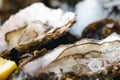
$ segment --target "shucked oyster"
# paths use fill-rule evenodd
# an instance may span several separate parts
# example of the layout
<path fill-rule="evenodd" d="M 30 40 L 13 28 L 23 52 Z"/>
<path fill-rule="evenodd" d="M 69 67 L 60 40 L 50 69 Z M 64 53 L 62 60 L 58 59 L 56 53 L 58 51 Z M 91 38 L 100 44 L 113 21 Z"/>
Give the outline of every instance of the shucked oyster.
<path fill-rule="evenodd" d="M 64 45 L 60 46 L 56 48 L 52 51 L 50 51 L 44 56 L 36 59 L 28 63 L 23 66 L 23 71 L 28 74 L 32 76 L 36 76 L 38 79 L 44 73 L 46 73 L 47 76 L 49 73 L 53 73 L 56 75 L 54 76 L 64 80 L 64 78 L 70 77 L 68 76 L 65 77 L 65 74 L 69 75 L 69 73 L 72 73 L 73 78 L 88 80 L 108 80 L 115 77 L 116 76 L 120 76 L 120 72 L 119 74 L 120 68 L 120 36 L 114 33 L 105 39 L 99 41 L 86 39 L 75 43 L 74 44 Z"/>
<path fill-rule="evenodd" d="M 69 28 L 75 20 L 75 14 L 71 12 L 64 12 L 60 9 L 51 9 L 45 6 L 44 4 L 40 3 L 34 3 L 34 4 L 20 11 L 14 15 L 9 18 L 0 28 L 0 53 L 6 50 L 11 50 L 12 48 L 16 48 L 18 50 L 22 52 L 29 49 L 31 47 L 41 45 L 53 39 L 55 39 L 63 34 L 68 31 Z"/>

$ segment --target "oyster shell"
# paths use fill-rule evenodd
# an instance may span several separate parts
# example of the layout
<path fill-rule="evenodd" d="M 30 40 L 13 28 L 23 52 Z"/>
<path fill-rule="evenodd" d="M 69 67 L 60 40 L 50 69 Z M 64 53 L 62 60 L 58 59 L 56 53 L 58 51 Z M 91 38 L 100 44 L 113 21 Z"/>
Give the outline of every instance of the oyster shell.
<path fill-rule="evenodd" d="M 40 45 L 44 44 L 53 39 L 55 39 L 59 37 L 68 31 L 70 26 L 72 25 L 75 20 L 75 14 L 71 12 L 64 12 L 60 9 L 51 9 L 47 7 L 42 3 L 35 3 L 30 6 L 24 9 L 19 11 L 19 12 L 14 15 L 11 16 L 0 28 L 0 35 L 1 33 L 0 40 L 0 53 L 6 50 L 8 51 L 12 49 L 12 48 L 16 48 L 18 51 L 23 52 L 27 50 L 31 47 Z"/>
<path fill-rule="evenodd" d="M 104 39 L 105 38 L 114 32 L 118 33 L 119 35 L 120 31 L 120 23 L 114 20 L 110 19 L 103 19 L 103 20 L 92 23 L 86 27 L 83 31 L 81 39 L 82 38 L 87 38 L 100 39 Z"/>
<path fill-rule="evenodd" d="M 57 77 L 61 79 L 63 75 L 63 74 L 67 73 L 72 72 L 76 75 L 80 77 L 80 78 L 81 79 L 85 79 L 80 76 L 84 76 L 88 77 L 88 78 L 84 80 L 91 80 L 89 77 L 92 77 L 92 80 L 93 80 L 101 77 L 98 75 L 105 76 L 107 77 L 103 78 L 100 78 L 105 80 L 105 78 L 107 79 L 108 77 L 105 75 L 113 75 L 110 77 L 115 77 L 115 76 L 119 75 L 120 67 L 120 36 L 114 33 L 108 37 L 102 40 L 98 41 L 86 39 L 81 41 L 79 41 L 73 44 L 65 45 L 60 46 L 56 48 L 52 51 L 49 51 L 48 54 L 47 54 L 42 57 L 35 59 L 35 60 L 28 63 L 23 66 L 23 71 L 28 74 L 32 76 L 35 76 L 39 78 L 39 77 L 42 73 L 46 73 L 53 72 L 55 73 Z M 34 66 L 34 67 L 32 66 L 33 64 Z M 114 66 L 115 68 L 115 69 L 113 68 Z M 109 72 L 112 71 L 112 73 Z M 115 75 L 116 73 L 117 75 Z"/>

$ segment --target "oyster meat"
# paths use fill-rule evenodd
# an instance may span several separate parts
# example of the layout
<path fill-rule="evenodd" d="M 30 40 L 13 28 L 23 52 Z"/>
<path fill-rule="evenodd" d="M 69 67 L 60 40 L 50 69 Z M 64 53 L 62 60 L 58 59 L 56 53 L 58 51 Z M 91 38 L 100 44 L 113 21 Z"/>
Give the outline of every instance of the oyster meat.
<path fill-rule="evenodd" d="M 0 53 L 4 52 L 6 49 L 9 53 L 10 50 L 14 48 L 21 52 L 25 52 L 27 50 L 31 47 L 38 46 L 42 45 L 53 39 L 55 39 L 61 36 L 68 31 L 70 26 L 72 25 L 75 20 L 75 14 L 72 12 L 64 12 L 60 9 L 51 9 L 47 7 L 42 3 L 35 3 L 30 6 L 24 9 L 19 11 L 19 12 L 14 15 L 11 16 L 0 28 Z"/>
<path fill-rule="evenodd" d="M 34 60 L 29 62 L 23 66 L 22 70 L 26 73 L 32 76 L 34 76 L 38 78 L 44 73 L 48 74 L 50 73 L 54 73 L 58 79 L 59 78 L 61 80 L 63 80 L 62 79 L 66 73 L 70 73 L 71 72 L 75 74 L 73 75 L 77 75 L 77 79 L 79 76 L 79 79 L 90 80 L 100 79 L 105 80 L 111 78 L 113 78 L 117 76 L 120 76 L 119 74 L 120 68 L 120 36 L 115 33 L 113 33 L 113 34 L 106 38 L 102 40 L 97 40 L 85 39 L 81 41 L 79 41 L 73 44 L 63 45 L 60 46 L 51 51 L 50 51 L 45 55 Z M 32 66 L 33 64 L 34 66 L 34 67 Z M 86 76 L 86 78 L 83 77 Z M 108 77 L 109 76 L 111 77 Z"/>

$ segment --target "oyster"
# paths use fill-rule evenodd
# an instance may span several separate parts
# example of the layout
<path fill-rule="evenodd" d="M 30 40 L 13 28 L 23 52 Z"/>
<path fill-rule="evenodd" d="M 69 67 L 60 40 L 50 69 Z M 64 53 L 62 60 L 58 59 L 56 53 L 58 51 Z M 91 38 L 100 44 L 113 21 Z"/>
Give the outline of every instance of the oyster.
<path fill-rule="evenodd" d="M 21 52 L 25 52 L 26 50 L 30 49 L 30 47 L 38 46 L 38 45 L 40 46 L 44 44 L 53 39 L 55 39 L 59 37 L 68 31 L 70 26 L 72 25 L 75 20 L 75 14 L 71 12 L 64 12 L 60 9 L 51 9 L 47 7 L 42 3 L 35 3 L 30 6 L 24 9 L 19 11 L 19 12 L 14 15 L 11 16 L 0 28 L 0 35 L 1 33 L 0 40 L 0 53 L 6 50 L 9 51 L 14 48 Z"/>
<path fill-rule="evenodd" d="M 82 37 L 80 38 L 87 38 L 100 39 L 104 39 L 105 38 L 114 32 L 118 33 L 119 35 L 120 31 L 120 23 L 114 20 L 110 19 L 103 19 L 103 20 L 95 22 L 89 25 L 83 30 Z"/>
<path fill-rule="evenodd" d="M 106 38 L 102 40 L 96 41 L 98 40 L 83 39 L 85 40 L 79 41 L 73 44 L 63 45 L 60 46 L 56 48 L 52 51 L 50 51 L 45 55 L 34 60 L 29 62 L 23 66 L 23 71 L 28 74 L 32 76 L 36 76 L 38 79 L 44 72 L 47 76 L 49 73 L 53 73 L 57 76 L 54 77 L 60 78 L 62 80 L 63 77 L 64 79 L 64 75 L 71 72 L 75 75 L 78 77 L 76 78 L 87 80 L 91 80 L 100 79 L 104 80 L 116 77 L 116 76 L 120 76 L 119 72 L 120 70 L 120 36 L 114 33 L 113 34 Z M 86 76 L 86 78 L 83 77 Z M 33 66 L 34 64 L 34 68 Z M 111 77 L 108 77 L 109 76 Z"/>

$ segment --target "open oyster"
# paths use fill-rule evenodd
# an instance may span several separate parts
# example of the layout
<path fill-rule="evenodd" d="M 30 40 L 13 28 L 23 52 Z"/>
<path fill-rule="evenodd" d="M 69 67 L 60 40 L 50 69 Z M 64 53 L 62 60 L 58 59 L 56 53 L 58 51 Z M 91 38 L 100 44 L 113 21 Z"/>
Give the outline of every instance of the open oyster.
<path fill-rule="evenodd" d="M 18 51 L 23 52 L 29 49 L 31 48 L 29 47 L 39 46 L 37 45 L 42 46 L 40 45 L 44 44 L 53 39 L 55 39 L 59 37 L 68 31 L 69 27 L 72 25 L 75 20 L 75 14 L 71 12 L 64 12 L 60 9 L 51 9 L 47 7 L 42 3 L 35 3 L 30 6 L 20 11 L 14 15 L 11 16 L 0 28 L 0 35 L 1 33 L 0 40 L 0 53 L 6 50 L 8 51 L 12 49 L 13 48 L 17 49 Z"/>
<path fill-rule="evenodd" d="M 108 80 L 117 76 L 120 76 L 120 72 L 119 74 L 120 68 L 120 36 L 114 33 L 105 39 L 99 41 L 95 40 L 85 39 L 77 42 L 73 44 L 66 45 L 62 45 L 58 47 L 53 50 L 48 52 L 47 54 L 42 57 L 37 58 L 34 60 L 29 62 L 23 66 L 23 71 L 29 75 L 37 77 L 39 79 L 44 74 L 48 75 L 52 73 L 55 75 L 54 78 L 57 78 L 61 80 L 65 80 L 65 79 L 70 77 L 64 75 L 71 75 L 72 72 L 73 79 L 74 78 L 88 80 L 96 80 L 94 79 L 103 80 Z M 48 80 L 50 79 L 45 78 Z"/>

